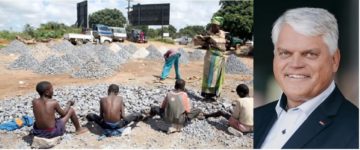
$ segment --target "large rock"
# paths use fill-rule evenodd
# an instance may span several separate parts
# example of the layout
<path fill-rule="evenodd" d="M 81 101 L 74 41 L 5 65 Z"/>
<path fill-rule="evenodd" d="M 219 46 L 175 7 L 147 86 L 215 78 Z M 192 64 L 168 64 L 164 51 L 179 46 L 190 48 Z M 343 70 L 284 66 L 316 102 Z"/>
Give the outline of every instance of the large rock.
<path fill-rule="evenodd" d="M 36 136 L 35 135 L 31 146 L 32 148 L 41 149 L 51 148 L 60 143 L 61 139 L 61 136 L 55 137 L 50 139 L 38 137 Z"/>

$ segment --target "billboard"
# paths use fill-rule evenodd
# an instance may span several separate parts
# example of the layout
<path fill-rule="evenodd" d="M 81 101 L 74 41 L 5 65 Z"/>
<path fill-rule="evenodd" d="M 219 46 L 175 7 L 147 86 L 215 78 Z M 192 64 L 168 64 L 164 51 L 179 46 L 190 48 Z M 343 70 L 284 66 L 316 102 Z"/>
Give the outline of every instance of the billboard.
<path fill-rule="evenodd" d="M 169 25 L 170 13 L 170 4 L 168 3 L 164 4 L 153 4 L 139 5 L 141 4 L 133 5 L 133 10 L 129 12 L 128 16 L 130 24 L 135 25 Z"/>
<path fill-rule="evenodd" d="M 77 19 L 76 23 L 77 27 L 88 28 L 88 20 L 87 15 L 88 17 L 87 12 L 88 14 L 87 5 L 87 1 L 85 0 L 85 1 L 78 3 L 77 4 Z"/>

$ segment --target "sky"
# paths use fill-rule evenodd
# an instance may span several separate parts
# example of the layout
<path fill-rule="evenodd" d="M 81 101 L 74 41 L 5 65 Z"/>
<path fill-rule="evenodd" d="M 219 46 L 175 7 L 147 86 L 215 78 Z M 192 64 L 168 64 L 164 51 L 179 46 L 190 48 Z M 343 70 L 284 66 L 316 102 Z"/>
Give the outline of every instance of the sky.
<path fill-rule="evenodd" d="M 40 26 L 40 24 L 52 21 L 63 23 L 70 26 L 76 22 L 76 14 L 77 16 L 76 4 L 84 0 L 0 0 L 0 30 L 21 31 L 23 30 L 25 24 L 29 24 L 36 28 Z M 219 0 L 131 0 L 131 4 L 151 4 L 170 3 L 170 24 L 174 26 L 178 30 L 189 25 L 206 25 L 210 20 L 212 16 L 220 7 Z M 127 12 L 128 0 L 88 0 L 88 13 L 90 14 L 102 9 L 108 8 L 112 9 L 115 8 L 120 10 L 126 18 L 127 16 Z M 155 28 L 158 26 L 150 26 Z"/>

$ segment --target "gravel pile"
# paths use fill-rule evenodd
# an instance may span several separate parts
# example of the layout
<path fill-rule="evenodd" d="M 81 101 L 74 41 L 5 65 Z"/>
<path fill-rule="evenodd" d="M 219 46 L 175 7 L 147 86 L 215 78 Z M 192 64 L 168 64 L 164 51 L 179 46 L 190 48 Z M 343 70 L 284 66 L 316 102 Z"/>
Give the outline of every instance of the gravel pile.
<path fill-rule="evenodd" d="M 120 49 L 117 53 L 119 57 L 125 60 L 129 59 L 130 58 L 132 54 L 129 52 L 123 49 Z"/>
<path fill-rule="evenodd" d="M 8 46 L 0 50 L 4 54 L 20 54 L 29 53 L 30 51 L 30 50 L 27 46 L 27 45 L 17 40 L 13 40 Z"/>
<path fill-rule="evenodd" d="M 49 57 L 42 62 L 41 63 L 35 70 L 36 73 L 45 74 L 61 74 L 70 72 L 72 69 L 70 65 L 60 57 L 53 55 Z"/>
<path fill-rule="evenodd" d="M 21 69 L 26 70 L 31 70 L 35 69 L 39 66 L 39 62 L 33 57 L 29 54 L 23 54 L 20 56 L 13 62 L 8 66 L 8 69 L 21 70 Z"/>
<path fill-rule="evenodd" d="M 72 52 L 68 52 L 68 54 L 72 54 L 76 56 L 80 59 L 85 62 L 95 57 L 95 49 L 98 48 L 97 46 L 93 45 L 90 43 L 83 45 L 75 47 L 75 48 Z"/>
<path fill-rule="evenodd" d="M 130 54 L 134 54 L 138 49 L 134 44 L 130 44 L 128 45 L 123 47 L 123 49 L 127 50 Z"/>
<path fill-rule="evenodd" d="M 186 139 L 200 139 L 198 140 L 202 142 L 197 144 L 206 144 L 216 140 L 217 136 L 215 134 L 214 130 L 217 130 L 205 120 L 193 120 L 192 123 L 189 124 L 183 128 L 182 129 L 182 133 L 183 133 L 180 141 L 184 143 L 190 142 Z"/>
<path fill-rule="evenodd" d="M 188 64 L 189 62 L 189 55 L 183 48 L 179 48 L 178 52 L 181 54 L 180 61 L 178 61 L 182 64 Z"/>
<path fill-rule="evenodd" d="M 47 46 L 47 44 L 43 43 L 38 43 L 34 45 L 31 45 L 27 46 L 31 49 L 30 51 L 31 55 L 39 61 L 40 61 L 40 62 L 44 60 L 50 56 L 52 55 L 56 55 L 59 53 L 55 51 Z"/>
<path fill-rule="evenodd" d="M 80 66 L 82 63 L 82 61 L 76 56 L 72 54 L 66 54 L 60 57 L 69 64 L 72 68 L 76 68 Z"/>
<path fill-rule="evenodd" d="M 134 44 L 130 44 L 126 45 L 119 43 L 117 43 L 120 48 L 120 50 L 124 50 L 131 54 L 134 54 L 138 49 Z"/>
<path fill-rule="evenodd" d="M 114 70 L 118 70 L 120 65 L 120 64 L 125 63 L 126 60 L 121 58 L 117 54 L 112 51 L 107 47 L 106 46 L 102 46 L 101 49 L 97 49 L 95 53 L 101 63 L 103 63 L 103 65 L 108 67 Z"/>
<path fill-rule="evenodd" d="M 132 54 L 132 58 L 136 58 L 134 59 L 141 58 L 145 58 L 149 55 L 149 51 L 144 48 L 142 48 L 138 49 L 135 53 Z"/>
<path fill-rule="evenodd" d="M 240 147 L 242 143 L 250 143 L 251 138 L 247 136 L 241 138 L 230 135 L 225 132 L 228 126 L 227 121 L 221 117 L 219 118 L 212 118 L 205 120 L 192 120 L 191 123 L 184 127 L 181 134 L 179 143 L 185 145 L 195 148 L 199 146 L 205 147 L 213 141 L 221 142 L 228 147 Z M 108 84 L 97 84 L 97 85 L 83 86 L 68 86 L 59 88 L 55 87 L 53 98 L 57 100 L 62 108 L 64 108 L 67 101 L 71 99 L 75 100 L 75 104 L 74 107 L 81 124 L 85 124 L 87 122 L 85 116 L 89 113 L 99 113 L 99 98 L 107 95 Z M 124 99 L 126 109 L 124 113 L 128 114 L 141 111 L 141 110 L 150 108 L 153 105 L 160 105 L 164 97 L 169 89 L 172 89 L 172 86 L 161 86 L 150 88 L 120 85 L 120 89 L 119 93 Z M 32 99 L 39 97 L 36 92 L 26 95 L 0 100 L 0 122 L 8 121 L 16 117 L 20 117 L 26 115 L 33 117 L 32 106 Z M 190 89 L 188 92 L 193 107 L 195 103 L 199 102 L 203 103 L 202 107 L 209 105 L 212 109 L 213 113 L 218 107 L 222 107 L 221 102 L 217 103 L 208 103 L 200 101 L 196 91 Z M 63 140 L 76 138 L 74 134 L 67 134 L 76 130 L 75 129 L 71 122 L 68 122 L 66 126 L 67 132 Z M 18 130 L 10 132 L 9 133 L 21 134 L 26 135 L 33 127 L 25 127 Z M 8 131 L 0 131 L 0 133 L 5 133 Z M 153 146 L 159 144 L 155 142 Z M 203 109 L 207 109 L 207 108 L 200 108 Z"/>
<path fill-rule="evenodd" d="M 81 65 L 80 69 L 71 74 L 72 77 L 77 78 L 83 78 L 94 79 L 98 79 L 110 76 L 114 73 L 112 69 L 108 68 L 98 61 L 93 58 Z"/>
<path fill-rule="evenodd" d="M 115 53 L 116 53 L 123 48 L 121 47 L 116 43 L 112 43 L 109 45 L 109 49 Z"/>
<path fill-rule="evenodd" d="M 161 45 L 158 49 L 158 50 L 163 56 L 169 49 L 169 48 L 162 46 Z"/>
<path fill-rule="evenodd" d="M 155 60 L 159 60 L 163 58 L 163 56 L 154 45 L 151 45 L 146 48 L 149 52 L 149 55 L 146 56 L 147 59 Z"/>
<path fill-rule="evenodd" d="M 252 75 L 252 70 L 248 69 L 246 65 L 239 60 L 238 57 L 233 54 L 231 55 L 227 58 L 226 65 L 226 73 L 231 74 L 239 74 Z"/>
<path fill-rule="evenodd" d="M 72 44 L 67 40 L 64 40 L 51 46 L 51 48 L 57 51 L 58 52 L 68 52 L 73 50 L 75 46 Z"/>
<path fill-rule="evenodd" d="M 205 53 L 201 50 L 197 49 L 191 53 L 189 57 L 191 59 L 189 60 L 196 61 L 203 60 L 205 55 Z"/>

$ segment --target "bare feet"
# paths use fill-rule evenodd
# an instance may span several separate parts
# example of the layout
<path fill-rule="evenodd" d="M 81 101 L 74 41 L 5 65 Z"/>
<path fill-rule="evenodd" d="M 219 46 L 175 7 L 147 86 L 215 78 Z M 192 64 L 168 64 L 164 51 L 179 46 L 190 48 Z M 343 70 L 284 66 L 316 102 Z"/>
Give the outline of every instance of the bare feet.
<path fill-rule="evenodd" d="M 80 129 L 76 130 L 75 134 L 78 135 L 86 132 L 90 130 L 86 129 L 88 128 L 82 127 Z"/>

